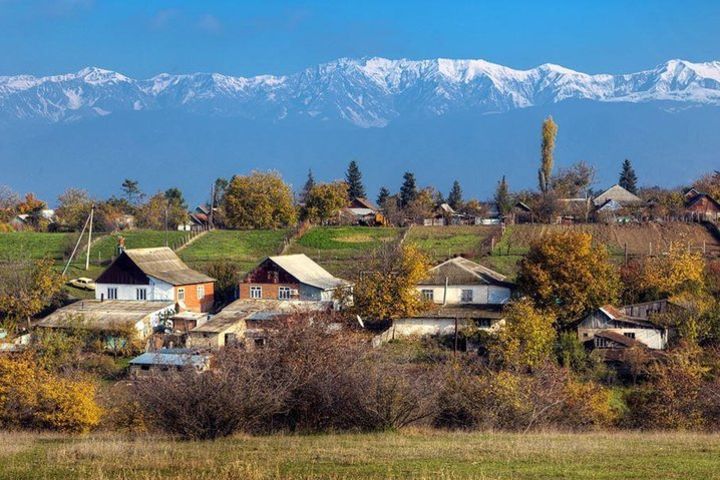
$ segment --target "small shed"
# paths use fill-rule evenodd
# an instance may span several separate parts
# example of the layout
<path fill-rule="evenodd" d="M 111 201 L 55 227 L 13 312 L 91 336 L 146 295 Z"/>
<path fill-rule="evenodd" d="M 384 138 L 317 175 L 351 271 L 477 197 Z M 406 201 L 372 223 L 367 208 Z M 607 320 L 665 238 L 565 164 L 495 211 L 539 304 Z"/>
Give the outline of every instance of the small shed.
<path fill-rule="evenodd" d="M 130 374 L 132 378 L 136 378 L 173 371 L 183 371 L 187 369 L 191 369 L 197 372 L 207 371 L 210 367 L 211 354 L 203 353 L 197 350 L 187 349 L 165 349 L 156 351 L 143 353 L 139 356 L 134 358 L 129 362 L 130 368 Z"/>

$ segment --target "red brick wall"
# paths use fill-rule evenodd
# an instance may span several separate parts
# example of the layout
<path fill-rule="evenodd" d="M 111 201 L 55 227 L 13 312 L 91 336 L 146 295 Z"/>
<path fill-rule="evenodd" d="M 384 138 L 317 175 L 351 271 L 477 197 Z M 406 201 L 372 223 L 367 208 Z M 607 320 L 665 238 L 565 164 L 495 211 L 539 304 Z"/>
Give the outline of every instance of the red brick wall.
<path fill-rule="evenodd" d="M 262 299 L 278 299 L 279 287 L 290 287 L 288 288 L 299 290 L 299 284 L 265 283 L 241 283 L 239 290 L 239 299 L 251 299 L 250 288 L 252 286 L 262 286 Z"/>
<path fill-rule="evenodd" d="M 184 303 L 188 310 L 198 312 L 206 312 L 211 310 L 214 300 L 214 282 L 207 282 L 209 283 L 187 285 L 179 287 L 175 287 L 175 301 L 178 302 L 178 290 L 183 287 L 185 291 L 185 298 Z M 197 291 L 197 285 L 204 285 L 204 298 L 198 298 Z"/>

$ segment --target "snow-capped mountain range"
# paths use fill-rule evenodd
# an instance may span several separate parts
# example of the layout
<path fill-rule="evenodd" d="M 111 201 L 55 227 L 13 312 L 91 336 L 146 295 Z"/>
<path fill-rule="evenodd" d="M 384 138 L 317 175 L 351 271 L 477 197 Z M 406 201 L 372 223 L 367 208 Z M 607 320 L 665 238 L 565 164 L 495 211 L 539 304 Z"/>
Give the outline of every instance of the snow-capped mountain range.
<path fill-rule="evenodd" d="M 41 77 L 26 75 L 0 77 L 0 119 L 40 119 L 51 122 L 64 122 L 107 115 L 120 111 L 176 109 L 193 113 L 276 121 L 294 117 L 345 121 L 361 127 L 383 127 L 397 118 L 405 116 L 439 116 L 453 112 L 501 113 L 514 109 L 558 103 L 572 98 L 603 102 L 639 102 L 666 101 L 720 106 L 720 61 L 696 63 L 680 60 L 671 60 L 652 69 L 630 74 L 587 74 L 556 65 L 546 64 L 527 70 L 518 70 L 481 60 L 432 59 L 428 60 L 391 60 L 383 58 L 348 59 L 344 58 L 285 76 L 264 75 L 248 78 L 209 73 L 171 75 L 164 73 L 148 79 L 134 79 L 113 71 L 92 67 L 70 74 Z"/>

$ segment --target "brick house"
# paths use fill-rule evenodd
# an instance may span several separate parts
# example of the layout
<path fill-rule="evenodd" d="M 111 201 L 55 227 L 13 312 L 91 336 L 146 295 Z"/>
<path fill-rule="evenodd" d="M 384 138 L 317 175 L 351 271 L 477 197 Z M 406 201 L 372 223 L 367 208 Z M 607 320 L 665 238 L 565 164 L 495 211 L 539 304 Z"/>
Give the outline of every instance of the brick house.
<path fill-rule="evenodd" d="M 97 278 L 95 293 L 97 300 L 156 301 L 174 302 L 178 311 L 188 310 L 198 312 L 206 312 L 212 308 L 214 300 L 214 279 L 200 272 L 191 269 L 168 247 L 124 250 L 112 264 Z"/>
<path fill-rule="evenodd" d="M 350 283 L 342 279 L 335 277 L 304 254 L 296 254 L 269 257 L 265 259 L 256 267 L 246 275 L 239 285 L 239 299 L 245 299 L 266 300 L 270 299 L 277 300 L 333 301 L 337 290 L 342 287 L 351 287 Z"/>

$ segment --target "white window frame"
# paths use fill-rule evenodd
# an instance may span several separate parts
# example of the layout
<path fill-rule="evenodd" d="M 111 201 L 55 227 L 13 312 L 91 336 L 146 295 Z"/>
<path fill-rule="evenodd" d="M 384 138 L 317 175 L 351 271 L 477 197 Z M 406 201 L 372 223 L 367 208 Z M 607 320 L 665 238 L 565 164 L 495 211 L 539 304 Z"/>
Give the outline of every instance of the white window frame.
<path fill-rule="evenodd" d="M 196 292 L 198 300 L 201 301 L 205 298 L 205 288 L 203 284 L 200 284 L 196 286 Z"/>
<path fill-rule="evenodd" d="M 136 288 L 136 300 L 141 301 L 143 301 L 147 300 L 147 289 L 145 288 Z"/>
<path fill-rule="evenodd" d="M 421 292 L 422 295 L 424 300 L 434 302 L 434 290 L 432 289 L 422 289 Z"/>
<path fill-rule="evenodd" d="M 279 287 L 278 290 L 278 299 L 281 300 L 287 300 L 291 299 L 291 288 L 289 287 Z"/>
<path fill-rule="evenodd" d="M 462 289 L 461 292 L 461 303 L 472 303 L 473 301 L 473 290 L 471 289 Z"/>
<path fill-rule="evenodd" d="M 107 299 L 110 300 L 117 300 L 118 294 L 118 288 L 116 287 L 108 287 L 107 290 Z"/>
<path fill-rule="evenodd" d="M 250 286 L 250 298 L 255 299 L 261 299 L 262 297 L 262 286 L 256 286 L 258 285 L 254 286 Z"/>
<path fill-rule="evenodd" d="M 182 301 L 183 303 L 185 300 L 185 288 L 183 287 L 179 287 L 177 291 L 177 301 L 180 302 Z"/>

